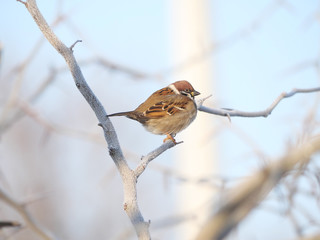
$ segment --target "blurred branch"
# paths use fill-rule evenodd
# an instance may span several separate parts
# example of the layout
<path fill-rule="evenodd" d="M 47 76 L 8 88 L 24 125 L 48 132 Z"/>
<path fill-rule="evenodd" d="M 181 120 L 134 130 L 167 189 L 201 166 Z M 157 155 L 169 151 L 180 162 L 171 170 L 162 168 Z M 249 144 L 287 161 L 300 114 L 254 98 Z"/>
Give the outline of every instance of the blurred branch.
<path fill-rule="evenodd" d="M 305 237 L 303 237 L 296 240 L 319 240 L 320 238 L 320 234 L 316 234 L 316 235 Z"/>
<path fill-rule="evenodd" d="M 118 71 L 118 72 L 126 74 L 135 79 L 157 79 L 155 80 L 163 79 L 165 76 L 174 72 L 178 72 L 190 67 L 204 60 L 208 57 L 212 55 L 212 53 L 217 53 L 233 45 L 246 37 L 259 29 L 266 19 L 276 12 L 279 7 L 283 7 L 288 9 L 292 8 L 288 1 L 282 0 L 273 0 L 262 10 L 254 20 L 240 30 L 221 40 L 213 43 L 203 49 L 199 52 L 191 56 L 180 63 L 163 70 L 154 73 L 150 73 L 144 72 L 122 64 L 104 58 L 99 56 L 89 60 L 81 61 L 81 64 L 95 63 L 104 67 L 110 70 Z"/>
<path fill-rule="evenodd" d="M 2 112 L 0 116 L 0 135 L 2 134 L 8 129 L 16 122 L 22 118 L 24 115 L 25 117 L 25 112 L 20 110 L 22 109 L 20 108 L 11 109 L 11 113 L 9 114 L 8 112 L 9 108 L 7 108 L 7 110 Z M 36 101 L 44 92 L 48 87 L 55 79 L 57 75 L 58 71 L 56 70 L 52 70 L 47 78 L 28 99 L 27 102 L 32 103 Z M 14 100 L 17 101 L 17 100 L 18 99 Z"/>
<path fill-rule="evenodd" d="M 295 74 L 301 71 L 306 70 L 309 68 L 312 68 L 319 69 L 320 62 L 319 61 L 319 55 L 318 58 L 314 59 L 311 59 L 303 61 L 290 67 L 282 72 L 281 75 L 294 74 Z"/>
<path fill-rule="evenodd" d="M 23 110 L 18 112 L 22 115 L 27 115 L 31 118 L 36 122 L 45 128 L 46 131 L 51 132 L 55 132 L 59 134 L 62 134 L 67 135 L 73 137 L 77 137 L 82 138 L 86 140 L 93 141 L 98 143 L 102 143 L 102 142 L 98 135 L 89 132 L 72 129 L 71 129 L 61 126 L 54 124 L 41 116 L 29 103 L 24 101 L 20 100 L 18 104 L 19 108 L 19 109 Z"/>
<path fill-rule="evenodd" d="M 43 239 L 49 240 L 54 239 L 50 234 L 39 225 L 29 213 L 26 209 L 24 205 L 18 203 L 10 197 L 5 193 L 4 193 L 2 189 L 0 189 L 0 200 L 1 200 L 17 211 L 22 217 L 29 228 L 37 234 Z"/>
<path fill-rule="evenodd" d="M 37 54 L 41 49 L 41 47 L 45 41 L 45 40 L 42 35 L 36 42 L 26 58 L 21 62 L 14 66 L 8 73 L 9 77 L 11 74 L 15 73 L 22 74 L 23 72 L 29 64 L 30 64 Z M 51 28 L 54 28 L 58 26 L 67 19 L 71 14 L 69 13 L 65 13 L 67 14 L 58 14 L 53 22 L 52 21 Z M 27 3 L 21 0 L 17 0 L 17 1 L 23 3 L 25 6 L 26 4 Z M 7 76 L 3 78 L 7 78 L 8 76 Z"/>
<path fill-rule="evenodd" d="M 284 92 L 280 94 L 268 108 L 262 111 L 250 112 L 241 111 L 237 110 L 224 108 L 220 109 L 216 109 L 210 108 L 203 106 L 203 102 L 208 98 L 202 99 L 201 98 L 199 102 L 198 100 L 198 110 L 201 111 L 216 115 L 231 117 L 267 117 L 271 114 L 274 109 L 280 102 L 282 100 L 285 98 L 289 98 L 298 93 L 309 93 L 318 92 L 320 91 L 320 87 L 316 87 L 318 88 L 302 89 L 294 89 L 288 93 Z"/>
<path fill-rule="evenodd" d="M 267 166 L 253 174 L 250 178 L 232 189 L 224 196 L 222 196 L 221 202 L 222 204 L 200 231 L 196 239 L 199 240 L 222 240 L 258 205 L 279 182 L 284 176 L 298 165 L 303 166 L 309 163 L 311 156 L 320 150 L 320 136 L 316 136 L 313 140 L 310 140 L 299 147 L 293 149 L 289 149 L 283 157 L 272 162 Z"/>
<path fill-rule="evenodd" d="M 9 94 L 8 100 L 6 102 L 0 114 L 0 136 L 6 130 L 10 128 L 13 124 L 22 118 L 25 114 L 19 108 L 15 108 L 17 101 L 18 97 L 21 96 L 20 91 L 21 86 L 24 79 L 24 74 L 27 68 L 32 62 L 40 50 L 42 45 L 46 41 L 42 35 L 34 45 L 29 54 L 26 58 L 12 68 L 4 78 L 7 82 L 11 75 L 15 74 L 17 75 L 12 88 Z M 44 91 L 51 83 L 57 76 L 58 70 L 53 69 L 50 73 L 48 77 L 39 87 L 29 99 L 28 101 L 32 102 L 36 101 L 39 96 L 41 96 Z M 56 27 L 70 16 L 70 14 L 59 14 L 55 19 L 52 24 L 52 28 Z M 25 1 L 18 1 L 20 2 L 26 5 Z"/>
<path fill-rule="evenodd" d="M 173 72 L 179 72 L 185 69 L 192 67 L 196 64 L 200 63 L 213 54 L 216 54 L 225 49 L 239 42 L 258 30 L 266 21 L 269 18 L 281 7 L 289 10 L 293 9 L 288 0 L 274 0 L 273 1 L 269 1 L 268 5 L 264 8 L 261 11 L 251 22 L 243 27 L 239 30 L 235 32 L 221 40 L 212 43 L 205 47 L 199 52 L 194 54 L 183 61 L 161 72 L 163 76 Z"/>
<path fill-rule="evenodd" d="M 146 73 L 129 67 L 109 60 L 101 57 L 98 57 L 94 59 L 94 63 L 95 62 L 98 64 L 111 70 L 118 71 L 126 74 L 136 79 L 156 78 L 161 78 L 160 75 L 158 76 Z"/>
<path fill-rule="evenodd" d="M 20 223 L 13 221 L 0 221 L 0 230 L 1 228 L 10 227 L 20 227 L 21 225 Z"/>

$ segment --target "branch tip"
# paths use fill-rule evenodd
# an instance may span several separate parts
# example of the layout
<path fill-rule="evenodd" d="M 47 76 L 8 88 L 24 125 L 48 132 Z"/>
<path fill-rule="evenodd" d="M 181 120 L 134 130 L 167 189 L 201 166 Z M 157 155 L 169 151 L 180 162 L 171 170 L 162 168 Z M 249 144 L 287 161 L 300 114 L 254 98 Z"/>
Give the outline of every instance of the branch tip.
<path fill-rule="evenodd" d="M 229 113 L 226 114 L 226 115 L 230 123 L 231 123 L 231 118 Z"/>
<path fill-rule="evenodd" d="M 25 2 L 21 0 L 16 0 L 19 2 L 23 4 L 27 7 L 27 2 Z"/>
<path fill-rule="evenodd" d="M 76 40 L 78 41 L 74 41 L 76 42 L 72 44 L 69 49 L 73 52 L 73 49 L 77 43 L 82 42 L 82 40 Z"/>
<path fill-rule="evenodd" d="M 210 95 L 204 98 L 203 97 L 203 101 L 204 101 L 212 97 L 213 95 L 214 94 L 210 94 Z"/>
<path fill-rule="evenodd" d="M 203 105 L 204 101 L 205 101 L 209 98 L 213 96 L 211 93 L 209 96 L 202 98 L 197 100 L 197 103 L 198 109 Z"/>

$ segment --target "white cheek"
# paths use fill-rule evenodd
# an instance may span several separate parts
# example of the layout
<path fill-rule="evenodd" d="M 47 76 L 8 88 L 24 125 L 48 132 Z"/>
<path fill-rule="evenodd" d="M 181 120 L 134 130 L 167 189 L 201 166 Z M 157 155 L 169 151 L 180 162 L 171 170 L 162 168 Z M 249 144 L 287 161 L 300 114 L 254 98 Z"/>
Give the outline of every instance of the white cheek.
<path fill-rule="evenodd" d="M 176 94 L 181 94 L 173 84 L 170 84 L 168 87 L 173 90 Z"/>

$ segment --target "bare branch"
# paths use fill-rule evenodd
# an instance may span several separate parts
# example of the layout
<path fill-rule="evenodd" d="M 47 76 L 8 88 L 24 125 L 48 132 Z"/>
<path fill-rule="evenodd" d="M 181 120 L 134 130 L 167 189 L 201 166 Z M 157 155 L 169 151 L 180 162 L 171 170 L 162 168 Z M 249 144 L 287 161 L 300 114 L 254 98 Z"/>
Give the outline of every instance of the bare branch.
<path fill-rule="evenodd" d="M 28 227 L 41 237 L 43 239 L 48 240 L 55 239 L 51 236 L 52 235 L 46 231 L 43 227 L 41 227 L 29 213 L 25 208 L 25 206 L 20 204 L 15 201 L 10 197 L 1 189 L 0 190 L 0 200 L 1 200 L 10 206 L 14 209 L 21 215 Z"/>
<path fill-rule="evenodd" d="M 166 142 L 156 149 L 151 152 L 147 155 L 142 157 L 141 160 L 142 160 L 141 162 L 135 170 L 134 173 L 137 179 L 142 173 L 143 173 L 149 163 L 154 159 L 165 151 L 175 146 L 176 145 L 174 142 L 170 141 L 166 141 Z"/>
<path fill-rule="evenodd" d="M 222 197 L 222 205 L 214 214 L 201 230 L 196 239 L 199 240 L 221 240 L 237 226 L 239 222 L 247 216 L 267 195 L 279 182 L 283 177 L 287 173 L 295 168 L 297 164 L 305 165 L 305 164 L 309 163 L 311 156 L 320 150 L 320 138 L 319 136 L 314 139 L 304 144 L 298 148 L 291 149 L 281 158 L 273 162 L 259 171 L 255 173 L 247 180 L 230 190 L 226 195 Z"/>
<path fill-rule="evenodd" d="M 206 107 L 202 105 L 203 101 L 202 102 L 200 101 L 198 105 L 198 110 L 201 111 L 216 115 L 231 117 L 267 117 L 271 114 L 274 109 L 280 102 L 282 100 L 285 98 L 289 98 L 298 93 L 309 93 L 316 92 L 320 91 L 320 87 L 316 87 L 318 88 L 302 89 L 294 89 L 288 93 L 284 92 L 280 94 L 270 106 L 266 109 L 262 111 L 252 112 L 248 112 L 231 109 L 221 108 L 223 109 L 215 109 Z"/>

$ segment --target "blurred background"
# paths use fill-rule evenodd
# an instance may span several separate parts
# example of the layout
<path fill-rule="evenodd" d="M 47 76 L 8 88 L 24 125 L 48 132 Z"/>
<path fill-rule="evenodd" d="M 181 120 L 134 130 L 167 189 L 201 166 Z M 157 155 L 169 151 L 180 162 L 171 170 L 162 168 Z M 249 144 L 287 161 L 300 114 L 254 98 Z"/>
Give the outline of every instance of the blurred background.
<path fill-rule="evenodd" d="M 103 1 L 69 0 L 44 1 L 38 0 L 40 10 L 59 38 L 68 46 L 81 39 L 74 49 L 74 53 L 88 83 L 109 113 L 133 110 L 153 92 L 177 80 L 186 79 L 201 93 L 200 98 L 213 94 L 204 105 L 215 108 L 230 108 L 246 111 L 265 110 L 282 92 L 297 88 L 319 87 L 320 2 L 315 0 L 264 0 L 158 1 L 136 0 Z M 137 239 L 130 222 L 123 209 L 123 195 L 121 179 L 110 156 L 100 128 L 94 114 L 77 89 L 63 59 L 44 38 L 23 4 L 16 1 L 4 1 L 0 10 L 0 188 L 17 201 L 26 205 L 29 212 L 59 239 Z M 138 181 L 138 200 L 144 218 L 151 221 L 151 239 L 192 239 L 207 215 L 216 208 L 220 193 L 231 188 L 261 167 L 319 133 L 319 93 L 297 94 L 281 102 L 268 118 L 227 118 L 199 112 L 196 120 L 189 128 L 177 135 L 176 140 L 185 142 L 162 154 L 151 163 Z M 315 156 L 300 177 L 286 178 L 238 227 L 227 239 L 297 239 L 320 231 L 319 176 L 319 156 Z M 137 122 L 121 117 L 112 120 L 129 165 L 134 169 L 142 157 L 160 145 L 164 137 L 150 134 Z M 38 239 L 31 230 L 23 228 L 0 230 L 0 239 Z M 23 223 L 22 217 L 0 200 L 0 220 L 13 220 Z"/>

